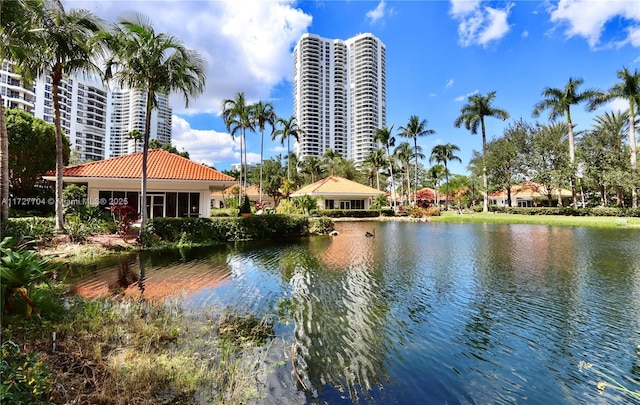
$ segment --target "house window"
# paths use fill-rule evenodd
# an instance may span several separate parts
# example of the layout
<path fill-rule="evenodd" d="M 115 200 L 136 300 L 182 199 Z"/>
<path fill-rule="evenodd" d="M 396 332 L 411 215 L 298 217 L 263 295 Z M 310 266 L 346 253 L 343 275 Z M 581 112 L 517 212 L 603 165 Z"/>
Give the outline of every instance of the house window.
<path fill-rule="evenodd" d="M 109 209 L 112 204 L 123 204 L 131 206 L 137 213 L 139 210 L 139 193 L 131 191 L 121 191 L 103 190 L 99 192 L 99 206 L 105 209 Z"/>
<path fill-rule="evenodd" d="M 334 209 L 335 205 L 334 204 L 334 200 L 325 200 L 325 209 Z"/>

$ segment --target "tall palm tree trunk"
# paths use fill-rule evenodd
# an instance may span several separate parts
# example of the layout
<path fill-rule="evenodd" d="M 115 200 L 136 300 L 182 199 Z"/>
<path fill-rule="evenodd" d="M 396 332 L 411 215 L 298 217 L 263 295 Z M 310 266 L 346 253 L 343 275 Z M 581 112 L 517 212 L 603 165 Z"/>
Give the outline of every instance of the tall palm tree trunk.
<path fill-rule="evenodd" d="M 8 145 L 8 135 L 2 97 L 0 93 L 0 175 L 1 179 L 0 186 L 0 222 L 8 221 L 9 215 L 9 167 L 8 160 L 9 162 Z"/>
<path fill-rule="evenodd" d="M 261 139 L 260 160 L 260 175 L 259 196 L 259 200 L 262 201 L 262 194 L 263 174 L 263 158 L 264 138 L 264 131 L 261 131 Z"/>
<path fill-rule="evenodd" d="M 138 240 L 142 241 L 146 231 L 147 213 L 147 172 L 148 154 L 150 138 L 150 131 L 153 96 L 150 91 L 147 91 L 145 122 L 142 157 L 141 178 L 141 199 L 140 203 L 141 223 Z M 150 204 L 150 212 L 152 208 L 152 204 Z"/>
<path fill-rule="evenodd" d="M 287 180 L 290 180 L 290 154 L 291 156 L 290 147 L 290 138 L 291 137 L 287 136 L 287 152 L 288 150 L 287 157 Z"/>
<path fill-rule="evenodd" d="M 448 211 L 449 203 L 448 205 L 449 191 L 449 185 L 448 174 L 447 161 L 445 160 L 444 159 L 445 177 L 446 184 L 445 191 L 446 192 L 445 199 L 445 211 Z"/>
<path fill-rule="evenodd" d="M 638 208 L 639 204 L 638 199 L 638 186 L 637 181 L 638 177 L 637 164 L 636 136 L 635 121 L 635 109 L 633 105 L 631 105 L 629 115 L 629 137 L 630 157 L 630 161 L 632 173 L 632 181 L 633 179 L 632 188 L 632 208 Z"/>
<path fill-rule="evenodd" d="M 571 169 L 571 173 L 570 180 L 572 196 L 572 205 L 574 209 L 577 209 L 576 187 L 575 182 L 575 152 L 574 137 L 573 126 L 570 115 L 569 111 L 567 111 L 567 120 L 569 143 L 569 154 Z"/>
<path fill-rule="evenodd" d="M 481 120 L 482 138 L 482 147 L 483 149 L 482 154 L 483 176 L 483 212 L 488 212 L 488 184 L 486 166 L 485 160 L 486 152 L 486 130 L 485 126 L 484 119 Z"/>
<path fill-rule="evenodd" d="M 393 165 L 391 161 L 391 157 L 389 147 L 387 147 L 387 154 L 389 162 L 389 166 L 391 179 L 392 202 L 392 208 L 396 208 L 396 194 L 394 178 L 393 171 Z"/>
<path fill-rule="evenodd" d="M 63 203 L 62 199 L 63 181 L 63 169 L 64 167 L 62 150 L 63 146 L 62 138 L 61 117 L 58 91 L 60 83 L 62 79 L 62 74 L 61 67 L 58 67 L 51 72 L 54 113 L 54 117 L 56 137 L 55 141 L 56 147 L 56 168 L 55 203 L 55 233 L 64 233 Z"/>
<path fill-rule="evenodd" d="M 414 163 L 415 165 L 415 172 L 414 193 L 414 199 L 413 204 L 416 205 L 417 203 L 417 197 L 418 177 L 418 158 L 417 151 L 418 153 L 417 146 L 417 137 L 414 137 L 414 141 L 415 159 Z"/>

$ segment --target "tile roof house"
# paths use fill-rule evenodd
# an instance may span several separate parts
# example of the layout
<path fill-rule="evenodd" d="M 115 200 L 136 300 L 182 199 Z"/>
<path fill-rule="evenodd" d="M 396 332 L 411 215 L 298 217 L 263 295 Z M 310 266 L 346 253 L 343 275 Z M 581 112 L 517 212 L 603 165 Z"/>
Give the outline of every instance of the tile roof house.
<path fill-rule="evenodd" d="M 159 217 L 199 216 L 210 217 L 210 196 L 212 191 L 223 189 L 236 182 L 234 178 L 175 154 L 159 149 L 153 149 L 148 152 L 147 169 L 147 198 L 146 205 L 148 218 Z M 87 185 L 88 204 L 107 207 L 114 203 L 125 203 L 139 210 L 140 202 L 142 152 L 63 168 L 63 182 Z M 55 182 L 55 171 L 49 171 L 43 178 Z"/>
<path fill-rule="evenodd" d="M 546 186 L 529 181 L 511 186 L 511 207 L 529 207 L 545 205 L 549 204 L 553 205 L 557 205 L 558 200 L 558 196 L 560 196 L 562 204 L 566 206 L 572 195 L 571 191 L 566 189 L 553 189 L 549 190 Z M 507 189 L 502 189 L 489 194 L 489 201 L 490 205 L 503 206 L 507 206 L 508 202 Z M 551 196 L 551 202 L 548 201 Z"/>
<path fill-rule="evenodd" d="M 374 198 L 379 195 L 385 195 L 385 192 L 338 176 L 331 176 L 301 188 L 290 195 L 294 197 L 307 195 L 318 200 L 318 209 L 369 209 Z"/>
<path fill-rule="evenodd" d="M 235 181 L 234 184 L 227 188 L 222 190 L 216 190 L 211 193 L 212 207 L 223 208 L 224 206 L 224 200 L 234 197 L 237 201 L 239 186 Z M 243 194 L 246 194 L 253 206 L 260 198 L 260 192 L 258 183 L 244 188 Z M 272 197 L 266 194 L 263 187 L 262 199 L 268 207 L 275 208 L 276 202 Z"/>

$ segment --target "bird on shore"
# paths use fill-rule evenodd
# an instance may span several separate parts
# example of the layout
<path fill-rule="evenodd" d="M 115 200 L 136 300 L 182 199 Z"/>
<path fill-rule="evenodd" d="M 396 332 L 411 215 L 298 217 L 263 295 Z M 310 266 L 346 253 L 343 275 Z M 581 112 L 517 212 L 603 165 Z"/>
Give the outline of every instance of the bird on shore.
<path fill-rule="evenodd" d="M 372 231 L 372 232 L 367 231 L 365 234 L 366 237 L 375 237 L 375 227 Z"/>

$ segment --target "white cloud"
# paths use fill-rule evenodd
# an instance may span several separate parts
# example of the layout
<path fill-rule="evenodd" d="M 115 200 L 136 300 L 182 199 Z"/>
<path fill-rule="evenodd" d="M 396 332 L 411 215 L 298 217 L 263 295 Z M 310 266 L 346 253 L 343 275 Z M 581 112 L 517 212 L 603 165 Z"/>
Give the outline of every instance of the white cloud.
<path fill-rule="evenodd" d="M 451 88 L 454 84 L 454 79 L 452 78 L 448 80 L 445 85 L 446 88 Z"/>
<path fill-rule="evenodd" d="M 468 98 L 469 97 L 475 94 L 479 93 L 479 90 L 475 90 L 472 92 L 468 93 L 464 95 L 459 96 L 454 99 L 454 101 L 460 102 L 462 101 L 466 101 Z"/>
<path fill-rule="evenodd" d="M 234 97 L 237 92 L 244 91 L 248 101 L 268 100 L 274 87 L 292 77 L 292 48 L 311 23 L 312 17 L 297 9 L 292 0 L 274 1 L 246 0 L 202 1 L 149 1 L 133 0 L 127 1 L 85 0 L 81 1 L 64 1 L 65 8 L 80 8 L 89 9 L 105 20 L 114 21 L 126 11 L 135 10 L 148 17 L 157 31 L 176 36 L 189 48 L 197 50 L 208 62 L 208 68 L 205 92 L 191 102 L 189 110 L 184 110 L 184 100 L 180 97 L 172 97 L 171 105 L 176 113 L 183 114 L 202 112 L 219 113 L 221 100 Z"/>
<path fill-rule="evenodd" d="M 209 165 L 215 166 L 221 162 L 235 161 L 240 162 L 239 148 L 240 144 L 239 139 L 233 140 L 229 134 L 225 132 L 218 132 L 214 130 L 201 130 L 193 129 L 187 121 L 177 115 L 173 115 L 172 120 L 172 144 L 180 151 L 185 150 L 189 152 L 191 160 Z"/>
<path fill-rule="evenodd" d="M 512 6 L 512 2 L 503 8 L 482 7 L 480 0 L 451 0 L 451 6 L 450 14 L 459 21 L 458 29 L 459 41 L 462 46 L 477 45 L 487 46 L 490 42 L 498 40 L 505 36 L 511 28 L 507 20 Z"/>
<path fill-rule="evenodd" d="M 640 6 L 637 0 L 602 1 L 584 0 L 560 0 L 556 8 L 551 10 L 551 21 L 560 24 L 568 24 L 565 34 L 569 37 L 578 36 L 585 38 L 592 48 L 598 45 L 606 23 L 618 16 L 636 23 L 627 30 L 628 37 L 621 41 L 622 44 L 630 43 L 635 47 L 640 47 Z"/>
<path fill-rule="evenodd" d="M 384 0 L 381 0 L 379 4 L 377 5 L 375 9 L 368 11 L 366 14 L 367 19 L 370 20 L 370 23 L 373 24 L 382 19 L 385 15 L 385 9 L 386 5 Z"/>

